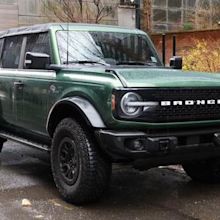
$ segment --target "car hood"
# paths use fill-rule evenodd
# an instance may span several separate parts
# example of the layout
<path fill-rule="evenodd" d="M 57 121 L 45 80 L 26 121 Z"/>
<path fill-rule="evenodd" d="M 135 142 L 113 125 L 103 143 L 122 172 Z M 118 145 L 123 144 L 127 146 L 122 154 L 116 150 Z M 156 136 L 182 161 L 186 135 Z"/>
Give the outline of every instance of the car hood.
<path fill-rule="evenodd" d="M 130 68 L 122 69 L 123 68 L 113 69 L 117 74 L 123 83 L 124 87 L 202 87 L 200 86 L 209 87 L 213 87 L 220 86 L 220 74 L 201 73 L 197 72 L 185 72 L 180 70 L 176 70 L 165 68 L 136 68 L 128 69 Z"/>

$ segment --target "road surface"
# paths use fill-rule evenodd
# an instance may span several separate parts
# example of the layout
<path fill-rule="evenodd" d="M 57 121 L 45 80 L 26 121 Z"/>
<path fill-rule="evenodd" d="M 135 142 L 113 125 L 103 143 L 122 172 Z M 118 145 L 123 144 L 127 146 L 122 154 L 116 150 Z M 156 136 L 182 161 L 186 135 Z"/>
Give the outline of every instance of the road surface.
<path fill-rule="evenodd" d="M 6 220 L 10 219 L 21 220 L 37 219 L 66 220 L 70 219 L 75 220 L 108 220 L 112 219 L 116 220 L 120 219 L 133 220 L 143 219 L 156 220 L 173 220 L 200 219 L 209 220 L 220 219 L 220 185 L 208 185 L 195 183 L 191 181 L 181 169 L 167 168 L 155 168 L 144 172 L 140 172 L 127 167 L 114 166 L 110 188 L 101 201 L 97 203 L 83 207 L 77 207 L 66 203 L 60 198 L 52 179 L 49 162 L 49 155 L 43 152 L 38 151 L 28 147 L 10 142 L 6 142 L 3 151 L 0 155 L 0 220 Z M 31 204 L 27 207 L 22 206 L 22 199 L 28 199 Z"/>

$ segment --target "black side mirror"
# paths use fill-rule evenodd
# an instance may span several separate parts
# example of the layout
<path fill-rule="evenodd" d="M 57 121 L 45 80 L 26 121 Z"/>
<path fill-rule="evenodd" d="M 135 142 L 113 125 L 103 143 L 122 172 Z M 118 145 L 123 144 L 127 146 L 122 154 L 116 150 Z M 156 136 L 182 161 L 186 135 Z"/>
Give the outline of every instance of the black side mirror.
<path fill-rule="evenodd" d="M 171 58 L 170 61 L 170 67 L 174 69 L 182 69 L 183 63 L 182 57 L 178 56 L 175 56 Z"/>
<path fill-rule="evenodd" d="M 24 68 L 27 69 L 46 69 L 47 67 L 50 63 L 50 56 L 48 54 L 42 53 L 28 52 L 27 51 L 25 55 Z"/>

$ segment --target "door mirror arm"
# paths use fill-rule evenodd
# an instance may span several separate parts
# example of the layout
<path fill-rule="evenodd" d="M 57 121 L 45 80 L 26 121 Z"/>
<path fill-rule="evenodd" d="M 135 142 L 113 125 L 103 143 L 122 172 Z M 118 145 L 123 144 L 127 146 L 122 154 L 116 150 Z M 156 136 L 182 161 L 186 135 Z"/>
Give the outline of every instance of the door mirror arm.
<path fill-rule="evenodd" d="M 47 67 L 50 63 L 50 56 L 48 54 L 44 53 L 27 52 L 26 51 L 24 63 L 24 68 L 27 69 L 47 69 Z"/>
<path fill-rule="evenodd" d="M 170 67 L 174 69 L 182 69 L 183 65 L 183 61 L 182 57 L 178 56 L 175 56 L 171 58 L 170 61 Z"/>

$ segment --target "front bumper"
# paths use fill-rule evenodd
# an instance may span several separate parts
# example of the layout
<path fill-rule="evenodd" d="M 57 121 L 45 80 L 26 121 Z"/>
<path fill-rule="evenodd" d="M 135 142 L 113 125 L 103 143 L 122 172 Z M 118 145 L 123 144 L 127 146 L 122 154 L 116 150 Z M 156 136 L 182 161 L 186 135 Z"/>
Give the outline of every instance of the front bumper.
<path fill-rule="evenodd" d="M 100 130 L 95 133 L 102 149 L 110 156 L 113 161 L 132 161 L 136 163 L 148 163 L 151 167 L 160 165 L 175 164 L 179 164 L 185 161 L 189 160 L 193 160 L 207 158 L 216 157 L 220 156 L 220 132 L 217 131 L 215 132 L 212 131 L 204 133 L 195 133 L 165 134 L 159 136 L 157 135 L 151 135 L 144 132 L 127 132 L 104 130 Z"/>

